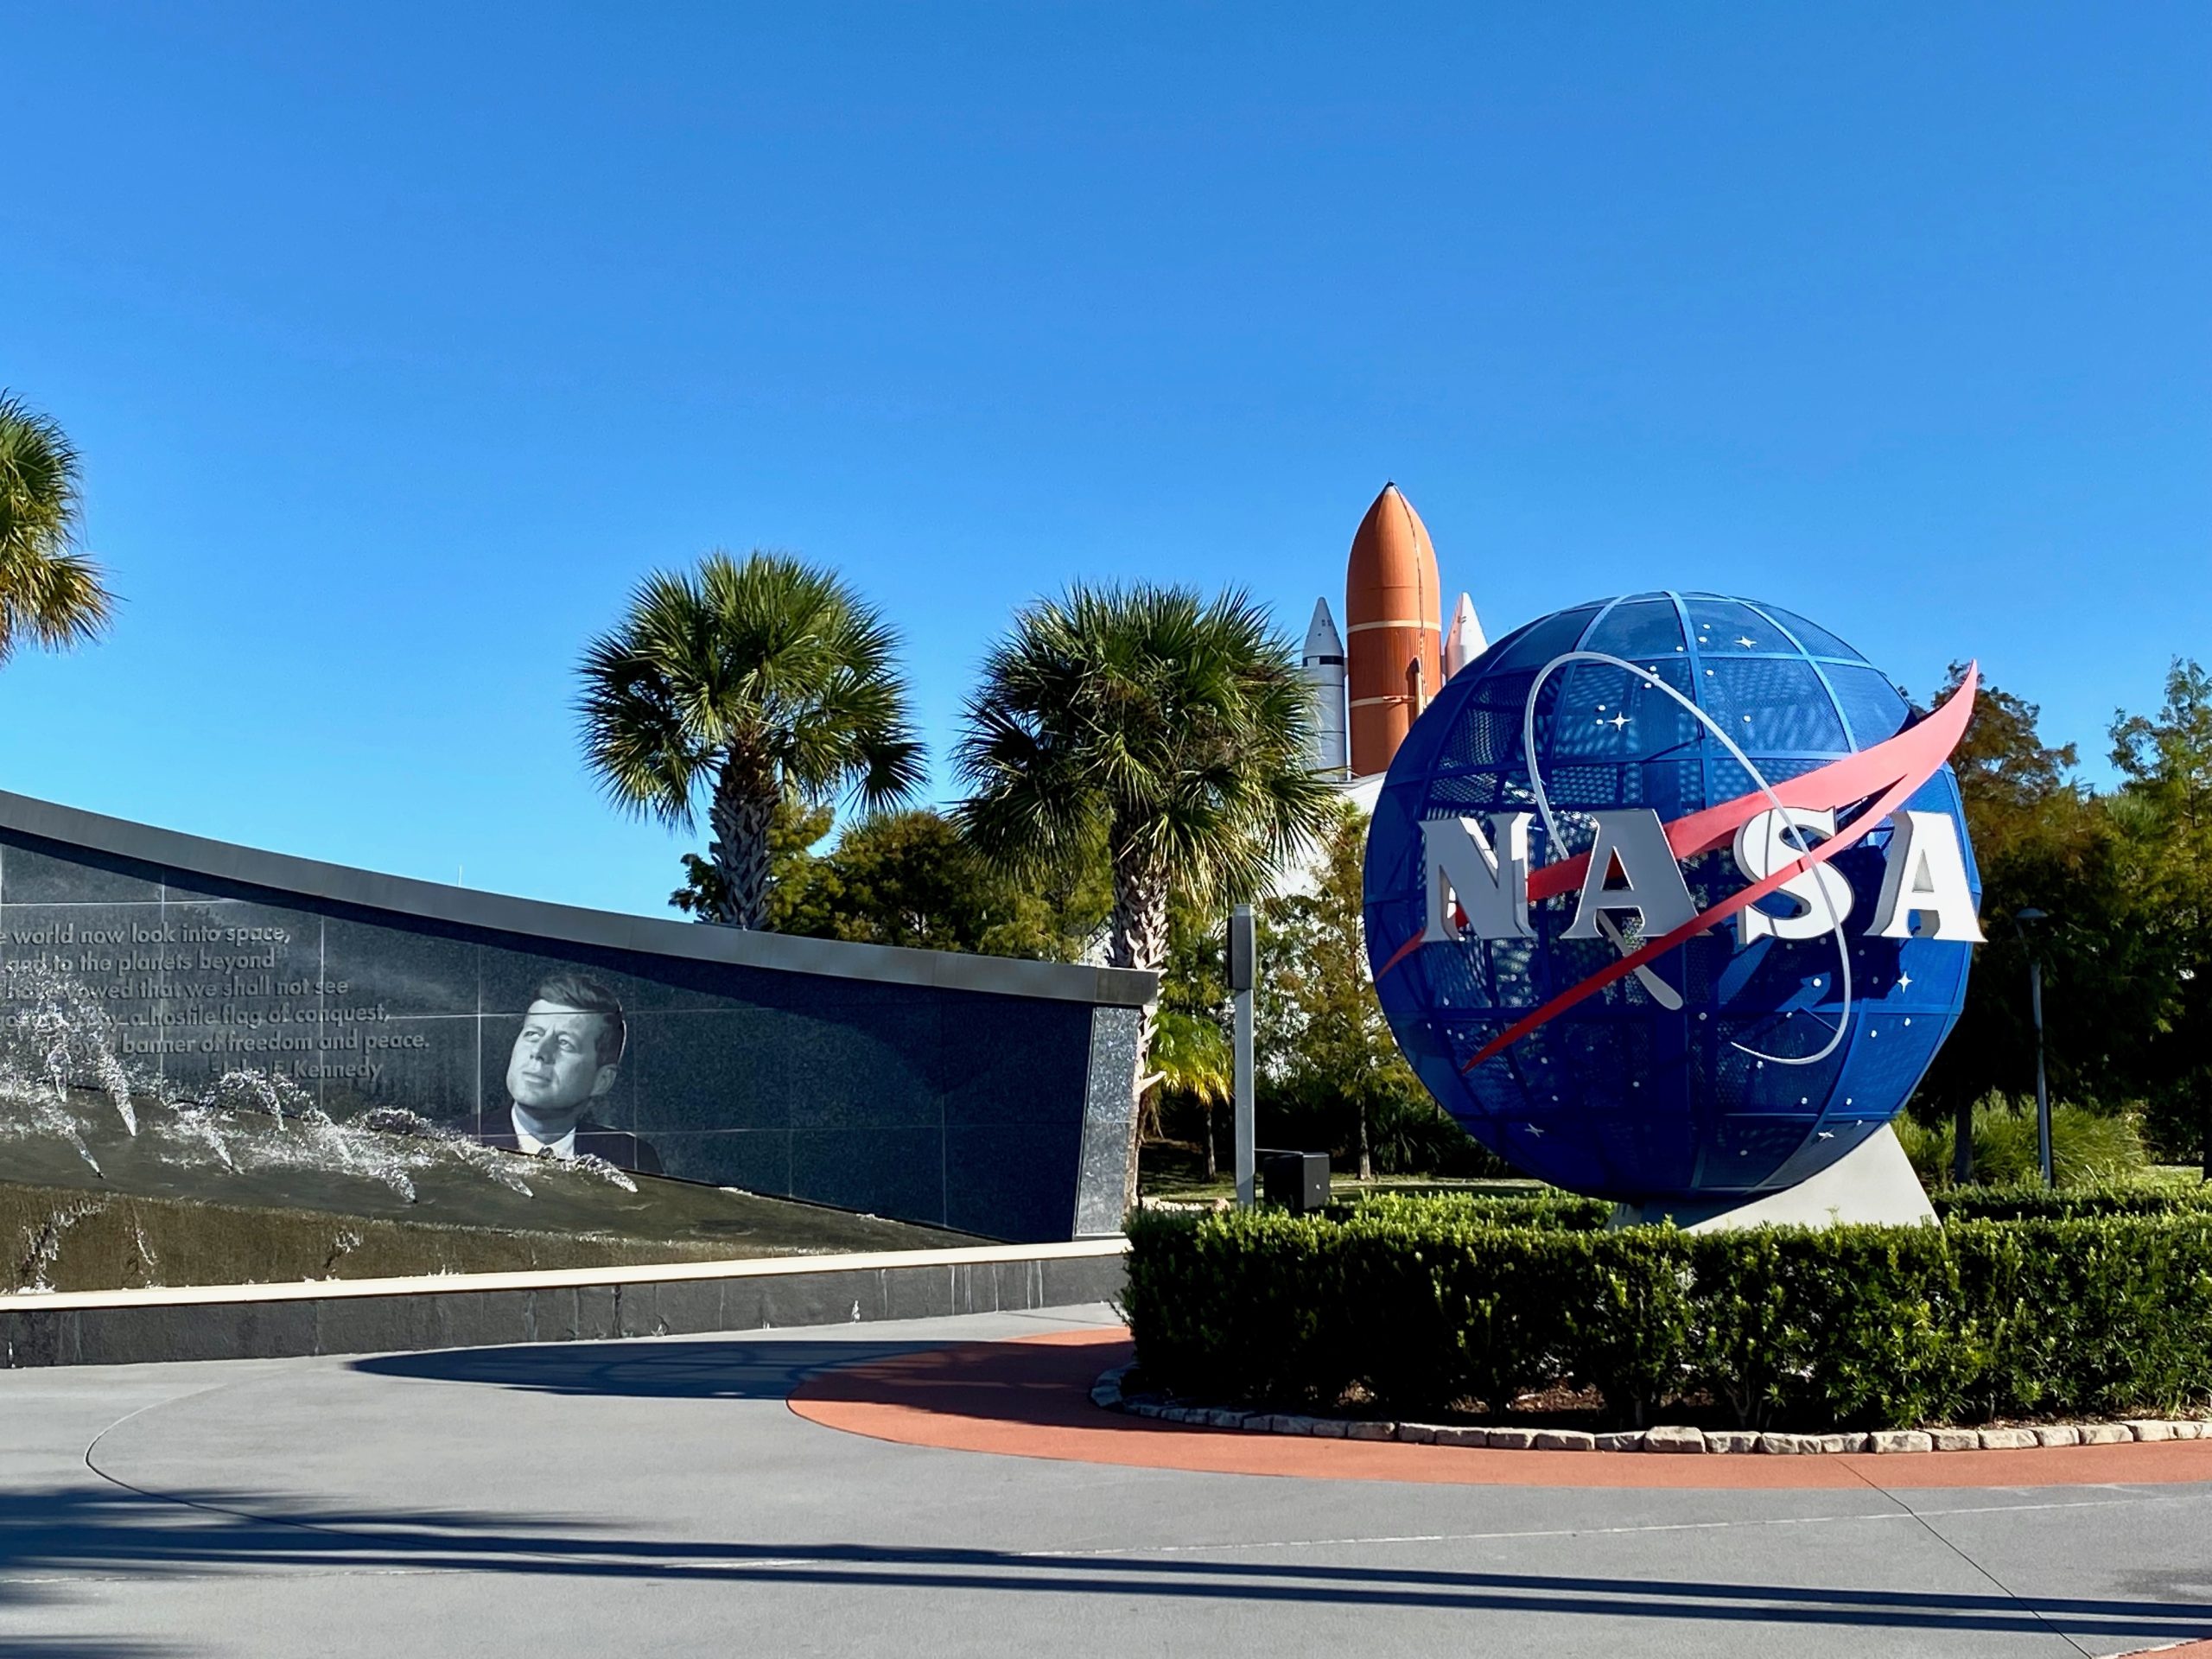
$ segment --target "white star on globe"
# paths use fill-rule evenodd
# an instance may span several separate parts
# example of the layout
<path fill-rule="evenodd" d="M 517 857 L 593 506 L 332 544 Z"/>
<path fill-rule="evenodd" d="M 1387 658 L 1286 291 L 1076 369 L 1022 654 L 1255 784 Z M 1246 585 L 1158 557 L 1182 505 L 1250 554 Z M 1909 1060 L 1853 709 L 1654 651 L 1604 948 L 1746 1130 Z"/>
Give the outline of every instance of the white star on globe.
<path fill-rule="evenodd" d="M 1756 642 L 1748 636 L 1738 636 L 1735 643 L 1747 649 L 1751 647 Z"/>
<path fill-rule="evenodd" d="M 1899 989 L 1909 989 L 1913 982 L 1908 971 L 1900 974 L 1897 983 Z"/>

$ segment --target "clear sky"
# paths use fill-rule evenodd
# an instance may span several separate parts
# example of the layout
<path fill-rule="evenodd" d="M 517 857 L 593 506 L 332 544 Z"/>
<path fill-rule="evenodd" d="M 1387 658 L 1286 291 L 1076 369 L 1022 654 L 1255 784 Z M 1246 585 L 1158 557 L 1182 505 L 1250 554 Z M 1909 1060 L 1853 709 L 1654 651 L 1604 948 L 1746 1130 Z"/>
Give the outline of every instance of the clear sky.
<path fill-rule="evenodd" d="M 1923 693 L 1970 654 L 2098 765 L 2113 705 L 2152 706 L 2171 655 L 2212 656 L 2212 17 L 2203 5 L 1206 7 L 37 5 L 0 0 L 0 80 L 12 156 L 0 225 L 0 380 L 62 420 L 86 458 L 90 541 L 128 601 L 107 641 L 0 670 L 0 787 L 183 830 L 375 868 L 620 909 L 660 910 L 682 846 L 605 808 L 578 760 L 572 663 L 643 572 L 716 546 L 785 548 L 840 568 L 904 630 L 923 728 L 941 753 L 979 656 L 1017 604 L 1081 575 L 1249 585 L 1299 634 L 1378 486 L 1399 480 L 1492 633 L 1578 600 L 1646 586 L 1716 587 L 1807 612 Z"/>

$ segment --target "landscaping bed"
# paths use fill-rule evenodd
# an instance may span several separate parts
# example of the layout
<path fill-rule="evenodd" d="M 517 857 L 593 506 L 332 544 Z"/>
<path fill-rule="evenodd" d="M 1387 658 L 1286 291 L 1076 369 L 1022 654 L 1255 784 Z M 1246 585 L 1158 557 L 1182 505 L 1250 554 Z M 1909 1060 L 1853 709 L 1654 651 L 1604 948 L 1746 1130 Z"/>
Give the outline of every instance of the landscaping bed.
<path fill-rule="evenodd" d="M 1126 1309 L 1138 1350 L 1131 1393 L 1209 1410 L 1357 1421 L 1621 1433 L 1662 1424 L 1721 1433 L 1861 1434 L 1885 1430 L 2198 1420 L 2212 1399 L 2212 1205 L 2204 1195 L 2119 1189 L 2053 1192 L 1967 1189 L 1942 1195 L 1942 1226 L 1754 1230 L 1693 1236 L 1664 1226 L 1605 1230 L 1608 1205 L 1567 1196 L 1375 1198 L 1311 1218 L 1271 1211 L 1133 1217 Z"/>

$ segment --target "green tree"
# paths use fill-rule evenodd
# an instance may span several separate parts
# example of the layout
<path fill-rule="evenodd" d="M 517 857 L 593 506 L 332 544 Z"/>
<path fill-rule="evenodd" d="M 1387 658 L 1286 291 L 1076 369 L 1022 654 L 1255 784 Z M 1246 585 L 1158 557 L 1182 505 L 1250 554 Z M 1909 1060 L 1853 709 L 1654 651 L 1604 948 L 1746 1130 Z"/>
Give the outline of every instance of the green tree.
<path fill-rule="evenodd" d="M 794 931 L 789 918 L 819 860 L 812 849 L 830 833 L 835 817 L 830 807 L 787 799 L 779 803 L 772 820 L 769 840 L 768 931 Z M 715 921 L 725 901 L 726 885 L 712 863 L 696 853 L 683 854 L 685 885 L 671 893 L 670 904 L 700 921 Z"/>
<path fill-rule="evenodd" d="M 2083 793 L 2069 777 L 2079 761 L 2076 745 L 2045 745 L 2039 732 L 2040 707 L 1986 682 L 1979 689 L 1967 727 L 1948 760 L 1959 781 L 1972 836 L 1977 845 L 2008 846 L 2023 837 L 2048 834 L 2054 805 L 2081 801 Z M 1946 701 L 1963 683 L 1967 664 L 1954 661 L 1937 702 Z"/>
<path fill-rule="evenodd" d="M 1205 1178 L 1213 1180 L 1218 1173 L 1214 1116 L 1217 1108 L 1231 1101 L 1235 1077 L 1231 1039 L 1217 1015 L 1164 1006 L 1159 1014 L 1151 1052 L 1152 1072 L 1139 1085 L 1153 1090 L 1154 1122 L 1160 1115 L 1160 1096 L 1172 1094 L 1198 1109 Z"/>
<path fill-rule="evenodd" d="M 1314 709 L 1293 646 L 1259 606 L 1237 591 L 1208 601 L 1187 588 L 1078 588 L 1027 608 L 987 658 L 957 759 L 971 793 L 957 814 L 963 831 L 986 856 L 1007 869 L 1033 869 L 1076 860 L 1103 843 L 1114 887 L 1108 963 L 1158 972 L 1167 959 L 1171 902 L 1208 912 L 1254 893 L 1324 824 L 1332 792 L 1307 766 Z M 1155 1010 L 1147 1009 L 1141 1024 L 1136 1079 L 1147 1077 Z M 1133 1202 L 1140 1099 L 1134 1100 L 1126 1196 Z"/>
<path fill-rule="evenodd" d="M 741 563 L 719 550 L 706 556 L 695 573 L 655 573 L 637 588 L 623 625 L 590 643 L 581 665 L 580 715 L 588 762 L 617 805 L 678 828 L 692 828 L 702 798 L 714 838 L 707 849 L 715 883 L 697 891 L 715 921 L 756 930 L 768 925 L 772 825 L 782 802 L 821 804 L 849 791 L 871 809 L 903 801 L 920 782 L 919 746 L 911 735 L 906 689 L 893 664 L 895 634 L 835 575 L 783 556 L 756 551 Z"/>
<path fill-rule="evenodd" d="M 1207 1179 L 1217 1174 L 1221 1146 L 1216 1109 L 1232 1099 L 1234 1081 L 1230 996 L 1227 988 L 1225 916 L 1179 903 L 1171 906 L 1169 954 L 1161 978 L 1159 1023 L 1151 1053 L 1152 1081 L 1140 1138 L 1156 1141 L 1188 1138 L 1199 1147 Z"/>
<path fill-rule="evenodd" d="M 96 638 L 110 623 L 114 601 L 98 566 L 80 551 L 81 496 L 79 459 L 58 422 L 31 409 L 13 394 L 0 389 L 0 664 L 24 644 L 57 651 Z"/>
<path fill-rule="evenodd" d="M 2212 855 L 2212 675 L 2194 660 L 2176 658 L 2169 667 L 2163 706 L 2155 718 L 2114 711 L 2112 762 L 2122 775 L 2124 792 L 2152 804 L 2177 832 L 2177 859 L 2192 866 Z"/>
<path fill-rule="evenodd" d="M 985 861 L 944 816 L 925 808 L 871 814 L 845 825 L 828 849 L 817 850 L 832 826 L 830 809 L 788 804 L 779 809 L 772 831 L 769 927 L 775 931 L 842 940 L 1045 960 L 1075 961 L 1094 943 L 1111 904 L 1101 860 L 1077 868 L 1065 880 L 1015 879 Z M 711 912 L 718 878 L 708 860 L 685 854 L 686 886 L 671 896 L 672 905 L 695 913 Z"/>
<path fill-rule="evenodd" d="M 982 951 L 994 930 L 1009 920 L 1017 901 L 1014 888 L 969 847 L 950 822 L 932 810 L 915 810 L 870 816 L 847 827 L 830 852 L 814 860 L 804 877 L 791 884 L 791 911 L 784 930 L 811 936 L 944 950 Z"/>
<path fill-rule="evenodd" d="M 1311 1101 L 1335 1102 L 1350 1116 L 1351 1143 L 1360 1179 L 1374 1178 L 1374 1118 L 1390 1103 L 1426 1097 L 1388 1028 L 1369 975 L 1363 938 L 1363 861 L 1368 819 L 1349 804 L 1339 804 L 1322 838 L 1308 888 L 1270 899 L 1261 909 L 1265 931 L 1259 1033 L 1273 1090 Z"/>
<path fill-rule="evenodd" d="M 1982 916 L 1988 943 L 1977 950 L 1961 1021 L 1936 1058 L 1914 1104 L 1925 1121 L 1959 1116 L 1991 1089 L 2020 1096 L 2032 1090 L 2035 1050 L 2028 992 L 2030 957 L 2041 964 L 2051 1091 L 2110 1113 L 2144 1106 L 2145 1134 L 2171 1154 L 2199 1150 L 2200 1107 L 2212 1094 L 2212 1012 L 2205 1000 L 2212 982 L 2204 830 L 2212 798 L 2212 688 L 2196 664 L 2177 662 L 2168 679 L 2164 705 L 2156 716 L 2115 715 L 2112 733 L 2120 788 L 2097 795 L 2069 778 L 2075 751 L 2043 741 L 2035 705 L 1986 686 L 1954 761 L 1984 886 Z M 2044 916 L 2023 928 L 2017 919 L 2030 909 Z"/>
<path fill-rule="evenodd" d="M 2196 1153 L 2212 1178 L 2212 677 L 2195 660 L 2175 658 L 2167 675 L 2162 707 L 2153 717 L 2115 713 L 2111 757 L 2122 779 L 2107 807 L 2117 835 L 2133 857 L 2133 940 L 2150 962 L 2138 992 L 2146 1005 L 2137 1017 L 2152 1020 L 2139 1077 L 2151 1137 L 2171 1156 Z"/>

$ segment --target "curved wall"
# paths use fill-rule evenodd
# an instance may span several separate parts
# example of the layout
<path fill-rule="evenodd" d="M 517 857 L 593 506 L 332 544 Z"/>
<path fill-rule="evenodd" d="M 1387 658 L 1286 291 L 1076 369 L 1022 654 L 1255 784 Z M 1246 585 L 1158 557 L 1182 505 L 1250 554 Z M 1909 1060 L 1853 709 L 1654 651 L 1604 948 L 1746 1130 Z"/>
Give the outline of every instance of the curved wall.
<path fill-rule="evenodd" d="M 635 1149 L 621 1160 L 667 1173 L 1027 1243 L 1118 1230 L 1139 1014 L 1157 984 L 1149 974 L 796 938 L 551 905 L 345 868 L 177 834 L 0 792 L 0 1014 L 34 995 L 44 973 L 62 973 L 93 992 L 115 1022 L 126 1061 L 185 1096 L 241 1066 L 283 1073 L 335 1117 L 397 1106 L 489 1140 L 512 1132 L 512 1070 L 526 1010 L 548 980 L 582 975 L 619 1001 L 625 1032 L 612 1078 L 589 1109 L 594 1150 Z"/>

